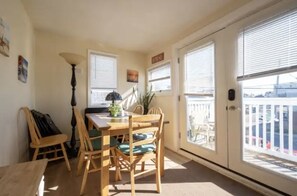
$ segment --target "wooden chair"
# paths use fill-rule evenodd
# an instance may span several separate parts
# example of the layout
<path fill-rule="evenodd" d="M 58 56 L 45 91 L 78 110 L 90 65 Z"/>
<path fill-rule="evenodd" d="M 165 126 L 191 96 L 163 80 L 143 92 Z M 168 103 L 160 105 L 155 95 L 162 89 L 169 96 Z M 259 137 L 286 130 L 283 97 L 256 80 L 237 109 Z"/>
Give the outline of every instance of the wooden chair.
<path fill-rule="evenodd" d="M 207 115 L 207 111 L 203 110 L 198 110 L 200 111 L 196 111 L 192 112 L 189 116 L 189 120 L 191 133 L 191 141 L 192 139 L 194 143 L 195 142 L 199 140 L 206 141 L 204 142 L 209 143 L 210 139 L 210 138 L 215 136 L 215 133 L 213 129 L 212 123 L 209 122 Z"/>
<path fill-rule="evenodd" d="M 138 105 L 134 108 L 133 113 L 141 115 L 145 114 L 144 113 L 144 107 L 142 105 Z M 117 139 L 122 143 L 128 140 L 128 135 L 121 135 L 117 136 Z"/>
<path fill-rule="evenodd" d="M 162 112 L 161 114 L 152 114 L 140 116 L 129 116 L 129 142 L 120 144 L 118 146 L 116 149 L 117 156 L 116 169 L 116 180 L 120 180 L 120 167 L 125 167 L 130 172 L 131 188 L 131 194 L 135 196 L 135 177 L 139 176 L 152 170 L 142 171 L 135 173 L 136 164 L 149 160 L 155 159 L 155 167 L 153 170 L 155 170 L 157 191 L 159 194 L 161 191 L 161 185 L 160 162 L 160 142 L 162 131 L 164 116 Z M 138 134 L 151 133 L 153 137 L 142 140 L 134 140 L 133 134 Z M 139 123 L 147 123 L 149 126 L 142 128 L 135 128 L 132 126 Z"/>
<path fill-rule="evenodd" d="M 80 143 L 80 154 L 78 158 L 79 162 L 78 163 L 77 173 L 79 174 L 83 165 L 83 162 L 86 161 L 81 188 L 80 193 L 81 196 L 84 192 L 88 174 L 94 172 L 101 170 L 101 169 L 102 168 L 97 166 L 94 160 L 101 158 L 101 152 L 102 154 L 101 146 L 102 138 L 101 134 L 90 134 L 90 132 L 88 132 L 82 117 L 81 114 L 77 108 L 74 108 L 74 112 L 77 124 L 77 127 L 79 135 Z M 110 142 L 111 149 L 112 155 L 114 159 L 114 163 L 116 163 L 115 153 L 115 149 L 114 149 L 117 144 L 117 142 L 115 138 L 111 137 Z M 93 168 L 90 167 L 90 164 L 92 164 Z M 93 132 L 92 130 L 91 133 Z M 116 174 L 119 175 L 121 174 Z"/>
<path fill-rule="evenodd" d="M 153 107 L 149 109 L 148 114 L 159 114 L 163 113 L 160 107 Z"/>
<path fill-rule="evenodd" d="M 54 154 L 54 158 L 49 158 L 49 160 L 50 161 L 56 160 L 64 158 L 66 163 L 67 168 L 70 172 L 71 170 L 70 165 L 64 145 L 64 144 L 67 140 L 67 135 L 65 134 L 61 134 L 44 137 L 42 137 L 38 128 L 31 112 L 28 107 L 22 107 L 21 109 L 24 111 L 29 129 L 30 136 L 31 140 L 30 147 L 35 149 L 33 157 L 33 161 L 37 159 L 38 155 L 43 155 L 43 158 L 48 158 L 46 155 L 52 153 L 50 154 Z M 62 151 L 63 156 L 58 156 L 58 151 Z"/>
<path fill-rule="evenodd" d="M 150 108 L 147 114 L 161 114 L 163 113 L 161 108 L 159 107 L 153 107 L 151 108 Z M 139 135 L 133 137 L 136 139 L 141 140 L 141 138 L 151 137 L 149 135 L 143 134 L 137 134 Z M 141 167 L 141 171 L 144 171 L 145 169 L 145 161 L 143 161 Z M 155 161 L 154 159 L 153 161 Z"/>
<path fill-rule="evenodd" d="M 144 111 L 144 107 L 142 105 L 138 105 L 134 108 L 133 113 L 143 115 Z"/>

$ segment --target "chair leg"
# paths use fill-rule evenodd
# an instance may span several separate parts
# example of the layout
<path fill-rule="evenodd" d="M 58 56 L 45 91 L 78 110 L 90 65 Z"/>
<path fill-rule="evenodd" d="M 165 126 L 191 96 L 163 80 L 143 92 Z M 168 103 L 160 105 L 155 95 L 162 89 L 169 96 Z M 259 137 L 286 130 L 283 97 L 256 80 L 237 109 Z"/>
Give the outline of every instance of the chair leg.
<path fill-rule="evenodd" d="M 130 174 L 131 188 L 131 195 L 134 196 L 135 196 L 135 176 L 134 178 L 135 172 L 135 166 L 133 163 L 130 167 Z"/>
<path fill-rule="evenodd" d="M 81 196 L 84 192 L 85 187 L 86 183 L 89 170 L 90 162 L 90 158 L 92 157 L 88 157 L 87 164 L 86 162 L 85 170 L 83 176 L 82 184 L 81 187 L 80 194 Z"/>
<path fill-rule="evenodd" d="M 80 175 L 81 170 L 85 156 L 84 152 L 83 154 L 82 152 L 79 157 L 79 160 L 77 168 L 77 175 Z"/>
<path fill-rule="evenodd" d="M 116 168 L 115 173 L 115 181 L 121 181 L 122 179 L 121 172 L 120 171 L 121 169 L 119 163 L 119 158 L 120 157 L 116 156 L 115 164 Z"/>
<path fill-rule="evenodd" d="M 34 152 L 34 154 L 32 159 L 34 162 L 37 158 L 39 152 L 39 148 L 36 148 Z"/>
<path fill-rule="evenodd" d="M 197 138 L 199 134 L 197 133 L 196 133 L 194 141 L 195 143 L 197 140 Z"/>
<path fill-rule="evenodd" d="M 156 159 L 156 163 L 155 161 L 156 167 L 156 184 L 157 192 L 160 193 L 161 193 L 161 169 L 160 164 L 161 166 L 160 161 L 160 157 L 157 156 Z"/>
<path fill-rule="evenodd" d="M 94 160 L 92 159 L 91 158 L 91 163 L 94 169 L 97 169 L 98 168 Z"/>
<path fill-rule="evenodd" d="M 61 145 L 61 147 L 63 154 L 66 164 L 68 171 L 71 171 L 70 163 L 69 162 L 65 148 L 63 143 L 59 144 Z"/>
<path fill-rule="evenodd" d="M 81 154 L 81 149 L 79 147 L 78 156 L 77 157 L 79 158 Z"/>
<path fill-rule="evenodd" d="M 144 171 L 145 169 L 145 162 L 144 160 L 141 164 L 141 171 Z"/>
<path fill-rule="evenodd" d="M 54 155 L 55 158 L 58 157 L 58 152 L 57 154 L 58 150 L 54 145 L 54 150 L 55 148 L 54 152 L 55 150 Z"/>
<path fill-rule="evenodd" d="M 111 158 L 112 162 L 111 160 L 111 165 L 114 166 L 116 165 L 116 160 L 117 162 L 116 157 L 116 155 L 115 148 L 111 148 L 110 153 L 111 151 Z"/>

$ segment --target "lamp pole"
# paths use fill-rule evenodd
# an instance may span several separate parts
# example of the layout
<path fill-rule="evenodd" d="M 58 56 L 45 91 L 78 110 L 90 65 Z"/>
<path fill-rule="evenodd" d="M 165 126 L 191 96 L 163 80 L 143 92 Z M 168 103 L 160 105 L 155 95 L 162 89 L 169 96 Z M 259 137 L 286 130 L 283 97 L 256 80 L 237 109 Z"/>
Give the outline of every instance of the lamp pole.
<path fill-rule="evenodd" d="M 74 108 L 77 104 L 75 95 L 76 79 L 75 72 L 76 64 L 71 64 L 72 68 L 71 87 L 72 85 L 72 95 L 71 99 L 72 113 L 71 123 L 72 129 L 72 134 L 70 143 L 71 147 L 71 152 L 72 156 L 76 157 L 77 153 L 76 148 L 75 150 L 76 140 L 75 135 L 76 119 L 74 113 Z"/>
<path fill-rule="evenodd" d="M 75 71 L 76 65 L 80 64 L 84 59 L 85 61 L 85 57 L 83 57 L 83 56 L 71 53 L 61 52 L 59 55 L 64 58 L 67 63 L 71 65 L 72 69 L 72 75 L 71 79 L 72 93 L 71 101 L 72 111 L 72 116 L 71 120 L 72 132 L 70 144 L 71 145 L 70 154 L 72 157 L 76 157 L 77 155 L 77 151 L 75 147 L 76 143 L 75 132 L 76 123 L 77 124 L 74 112 L 74 108 L 77 104 L 75 94 L 76 84 L 76 80 Z"/>

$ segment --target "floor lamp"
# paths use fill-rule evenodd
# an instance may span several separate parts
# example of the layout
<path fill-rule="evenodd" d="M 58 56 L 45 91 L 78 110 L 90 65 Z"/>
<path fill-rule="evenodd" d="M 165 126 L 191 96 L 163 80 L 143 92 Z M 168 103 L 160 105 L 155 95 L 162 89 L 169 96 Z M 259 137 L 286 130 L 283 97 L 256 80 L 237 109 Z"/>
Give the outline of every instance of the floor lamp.
<path fill-rule="evenodd" d="M 71 124 L 72 128 L 72 133 L 70 145 L 71 145 L 71 154 L 74 158 L 77 154 L 77 150 L 75 149 L 76 141 L 75 134 L 76 120 L 74 114 L 74 107 L 77 105 L 76 100 L 75 94 L 76 80 L 75 71 L 76 65 L 80 64 L 84 59 L 85 61 L 85 57 L 83 57 L 83 56 L 71 53 L 60 53 L 59 55 L 64 58 L 66 62 L 70 64 L 72 67 L 72 76 L 71 78 L 72 94 L 71 100 L 72 112 Z"/>

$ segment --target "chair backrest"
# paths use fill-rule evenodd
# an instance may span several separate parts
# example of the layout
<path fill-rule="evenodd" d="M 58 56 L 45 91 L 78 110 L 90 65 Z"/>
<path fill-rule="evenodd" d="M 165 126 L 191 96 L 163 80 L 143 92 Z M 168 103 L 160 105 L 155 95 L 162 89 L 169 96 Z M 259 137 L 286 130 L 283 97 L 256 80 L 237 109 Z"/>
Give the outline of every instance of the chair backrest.
<path fill-rule="evenodd" d="M 24 111 L 26 118 L 27 123 L 29 128 L 29 130 L 31 141 L 34 144 L 39 145 L 40 143 L 40 138 L 42 138 L 41 134 L 40 133 L 36 123 L 32 114 L 29 108 L 27 107 L 22 107 L 21 109 Z"/>
<path fill-rule="evenodd" d="M 207 125 L 208 123 L 207 111 L 203 110 L 198 110 L 200 111 L 195 111 L 190 114 L 189 117 L 190 127 L 193 129 L 197 129 L 199 126 L 203 125 Z"/>
<path fill-rule="evenodd" d="M 130 158 L 130 162 L 132 162 L 134 158 L 133 157 L 133 147 L 152 143 L 156 145 L 157 151 L 159 151 L 160 141 L 163 128 L 163 126 L 164 114 L 162 113 L 160 114 L 151 114 L 139 116 L 129 116 L 129 138 Z M 146 139 L 140 140 L 134 140 L 133 135 L 134 134 L 147 134 L 150 133 L 152 137 L 147 137 Z M 138 128 L 140 127 L 136 125 L 139 124 L 144 125 L 143 128 Z"/>
<path fill-rule="evenodd" d="M 133 113 L 143 115 L 144 111 L 144 109 L 142 105 L 138 105 L 134 108 Z"/>
<path fill-rule="evenodd" d="M 163 113 L 160 107 L 153 107 L 149 109 L 148 114 L 159 114 Z"/>
<path fill-rule="evenodd" d="M 77 127 L 79 135 L 80 143 L 80 150 L 83 151 L 93 151 L 93 147 L 88 133 L 87 129 L 82 116 L 79 110 L 75 107 L 74 110 L 75 117 L 76 119 Z"/>

